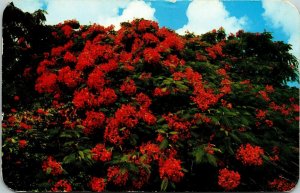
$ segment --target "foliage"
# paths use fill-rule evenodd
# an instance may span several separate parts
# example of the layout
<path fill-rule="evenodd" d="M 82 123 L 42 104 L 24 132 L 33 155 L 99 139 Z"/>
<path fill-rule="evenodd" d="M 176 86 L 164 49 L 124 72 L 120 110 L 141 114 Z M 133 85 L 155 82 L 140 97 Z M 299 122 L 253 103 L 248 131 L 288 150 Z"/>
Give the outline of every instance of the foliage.
<path fill-rule="evenodd" d="M 165 28 L 160 28 L 156 22 L 140 19 L 123 23 L 120 30 L 115 31 L 113 26 L 105 27 L 96 24 L 84 26 L 73 20 L 51 26 L 44 25 L 44 16 L 42 10 L 31 14 L 22 12 L 11 4 L 4 12 L 3 100 L 4 120 L 2 124 L 3 134 L 3 174 L 5 183 L 14 190 L 45 191 L 122 191 L 127 190 L 162 191 L 253 191 L 290 190 L 298 180 L 299 160 L 298 144 L 299 102 L 298 89 L 287 87 L 285 83 L 289 80 L 297 80 L 297 62 L 289 52 L 290 46 L 280 42 L 273 42 L 271 33 L 254 34 L 241 31 L 227 36 L 222 28 L 212 31 L 200 36 L 189 33 L 181 37 L 173 31 Z"/>

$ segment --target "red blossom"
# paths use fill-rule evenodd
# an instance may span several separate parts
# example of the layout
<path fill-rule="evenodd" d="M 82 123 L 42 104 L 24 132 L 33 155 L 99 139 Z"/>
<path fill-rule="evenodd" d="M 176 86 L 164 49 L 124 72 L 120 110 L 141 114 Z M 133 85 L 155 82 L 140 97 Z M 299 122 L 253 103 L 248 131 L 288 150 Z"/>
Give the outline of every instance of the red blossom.
<path fill-rule="evenodd" d="M 130 79 L 128 79 L 124 81 L 120 88 L 120 91 L 128 95 L 133 95 L 135 94 L 137 89 L 134 81 Z"/>
<path fill-rule="evenodd" d="M 239 173 L 231 170 L 229 170 L 226 168 L 219 170 L 218 183 L 219 185 L 227 191 L 234 189 L 239 186 L 240 182 L 240 178 L 241 178 Z"/>
<path fill-rule="evenodd" d="M 252 145 L 248 143 L 244 146 L 245 145 L 241 145 L 238 149 L 236 153 L 236 157 L 238 161 L 239 160 L 245 165 L 254 165 L 259 166 L 263 164 L 263 161 L 261 156 L 264 155 L 264 151 L 261 147 L 257 146 L 252 146 Z"/>
<path fill-rule="evenodd" d="M 72 34 L 73 28 L 72 27 L 68 25 L 64 25 L 61 29 L 66 37 L 69 38 L 70 38 L 71 34 Z"/>
<path fill-rule="evenodd" d="M 43 171 L 53 175 L 56 176 L 60 174 L 62 174 L 63 171 L 60 163 L 55 160 L 52 156 L 48 156 L 46 160 L 43 161 L 42 167 Z"/>
<path fill-rule="evenodd" d="M 163 115 L 163 117 L 166 121 L 168 124 L 169 128 L 174 130 L 178 132 L 179 132 L 180 136 L 182 139 L 189 138 L 190 136 L 190 131 L 191 123 L 182 119 L 180 119 L 177 115 L 169 113 L 166 117 L 166 115 Z M 177 138 L 176 134 L 175 136 L 172 136 L 176 138 Z M 176 140 L 172 139 L 174 140 L 172 141 L 178 141 Z"/>
<path fill-rule="evenodd" d="M 196 122 L 201 121 L 204 123 L 210 123 L 211 121 L 212 120 L 208 117 L 200 113 L 196 113 L 194 116 L 194 123 L 198 123 Z"/>
<path fill-rule="evenodd" d="M 96 177 L 92 177 L 91 182 L 90 180 L 89 186 L 90 186 L 92 191 L 97 192 L 103 192 L 106 186 L 106 184 L 105 179 Z"/>
<path fill-rule="evenodd" d="M 75 106 L 75 107 L 79 108 L 83 108 L 87 105 L 88 106 L 92 106 L 95 100 L 94 97 L 95 96 L 91 93 L 89 91 L 87 88 L 84 88 L 79 91 L 75 91 L 74 94 L 73 103 Z"/>
<path fill-rule="evenodd" d="M 93 160 L 98 161 L 102 161 L 104 162 L 109 161 L 111 160 L 112 152 L 107 150 L 103 144 L 97 144 L 92 150 L 91 148 L 92 158 Z"/>
<path fill-rule="evenodd" d="M 20 99 L 20 97 L 16 95 L 15 97 L 14 95 L 14 101 L 19 101 Z"/>
<path fill-rule="evenodd" d="M 65 66 L 67 67 L 64 67 L 59 70 L 57 79 L 58 81 L 63 83 L 70 88 L 73 88 L 77 86 L 81 81 L 80 73 L 79 72 L 75 70 L 71 70 L 69 66 Z"/>
<path fill-rule="evenodd" d="M 271 93 L 273 93 L 275 91 L 272 85 L 266 85 L 265 88 L 266 92 Z"/>
<path fill-rule="evenodd" d="M 76 63 L 77 61 L 76 55 L 75 57 L 71 52 L 67 51 L 64 56 L 64 61 L 67 63 Z"/>
<path fill-rule="evenodd" d="M 261 119 L 260 120 L 265 118 L 266 116 L 267 111 L 264 111 L 260 109 L 259 110 L 255 110 L 257 111 L 256 116 L 257 119 Z"/>
<path fill-rule="evenodd" d="M 158 64 L 160 61 L 161 60 L 161 56 L 157 49 L 150 48 L 146 48 L 144 51 L 144 59 L 147 63 L 154 64 Z"/>
<path fill-rule="evenodd" d="M 118 69 L 118 63 L 114 60 L 112 59 L 108 61 L 108 63 L 101 64 L 99 67 L 99 68 L 103 73 L 107 73 L 112 72 Z"/>
<path fill-rule="evenodd" d="M 147 73 L 143 72 L 139 77 L 140 80 L 147 80 L 151 78 L 152 76 L 152 74 L 151 73 Z"/>
<path fill-rule="evenodd" d="M 123 169 L 121 169 L 117 166 L 111 166 L 113 167 L 109 167 L 107 171 L 108 182 L 111 182 L 115 185 L 120 186 L 125 186 L 128 180 L 129 175 L 127 170 Z"/>
<path fill-rule="evenodd" d="M 153 125 L 155 124 L 157 119 L 156 118 L 150 111 L 145 109 L 141 109 L 138 113 L 138 117 L 142 119 L 143 121 L 149 125 Z"/>
<path fill-rule="evenodd" d="M 168 88 L 155 88 L 153 92 L 153 96 L 157 96 L 161 97 L 162 96 L 166 96 L 170 94 L 170 91 L 166 89 Z"/>
<path fill-rule="evenodd" d="M 216 59 L 218 56 L 223 57 L 224 55 L 222 51 L 222 47 L 224 44 L 224 42 L 221 42 L 217 44 L 210 47 L 207 47 L 206 50 L 207 51 L 209 56 L 213 59 Z"/>
<path fill-rule="evenodd" d="M 20 128 L 28 130 L 32 129 L 32 125 L 29 125 L 23 122 L 20 123 Z M 10 120 L 9 121 L 10 123 Z"/>
<path fill-rule="evenodd" d="M 105 76 L 101 69 L 99 68 L 95 68 L 89 75 L 88 77 L 87 84 L 90 88 L 94 88 L 98 90 L 99 91 L 101 91 L 104 87 L 104 86 L 106 83 Z"/>
<path fill-rule="evenodd" d="M 146 109 L 150 107 L 148 106 L 150 106 L 152 102 L 151 99 L 147 95 L 143 93 L 140 93 L 136 95 L 136 99 L 137 103 L 139 103 L 140 106 Z"/>
<path fill-rule="evenodd" d="M 57 91 L 57 75 L 53 73 L 45 73 L 39 77 L 38 78 L 35 85 L 35 90 L 39 92 L 40 93 L 52 93 L 56 91 Z"/>
<path fill-rule="evenodd" d="M 121 136 L 119 130 L 119 126 L 120 124 L 118 120 L 114 118 L 109 118 L 107 121 L 108 124 L 107 125 L 105 129 L 104 136 L 104 140 L 107 141 L 111 142 L 112 144 L 119 145 L 123 143 L 123 141 L 124 137 Z"/>
<path fill-rule="evenodd" d="M 156 36 L 151 33 L 146 33 L 143 35 L 143 39 L 146 44 L 156 44 L 160 41 L 159 40 Z"/>
<path fill-rule="evenodd" d="M 143 32 L 149 29 L 153 29 L 157 31 L 159 28 L 158 24 L 157 22 L 143 19 L 142 20 L 138 22 L 138 30 L 142 32 Z"/>
<path fill-rule="evenodd" d="M 135 127 L 136 124 L 137 126 L 138 120 L 136 116 L 137 116 L 137 112 L 135 108 L 133 106 L 129 105 L 125 105 L 123 104 L 115 113 L 115 117 L 117 121 L 127 127 L 131 128 Z"/>
<path fill-rule="evenodd" d="M 162 160 L 162 158 L 159 162 L 159 174 L 161 179 L 167 178 L 168 179 L 173 182 L 178 182 L 183 178 L 184 174 L 182 171 L 181 162 L 181 161 L 171 157 L 166 160 Z"/>
<path fill-rule="evenodd" d="M 276 179 L 272 180 L 274 181 L 269 181 L 268 186 L 269 184 L 269 187 L 277 191 L 282 192 L 290 192 L 294 187 L 295 189 L 296 184 L 294 182 L 290 182 L 287 180 L 283 178 L 278 178 Z"/>
<path fill-rule="evenodd" d="M 226 70 L 222 68 L 221 68 L 217 70 L 217 73 L 222 76 L 227 76 Z"/>
<path fill-rule="evenodd" d="M 268 127 L 272 127 L 273 125 L 273 121 L 269 120 L 265 120 L 265 124 L 266 123 Z"/>
<path fill-rule="evenodd" d="M 72 191 L 72 187 L 70 183 L 68 181 L 64 180 L 60 180 L 52 187 L 51 191 L 56 192 L 70 192 Z"/>
<path fill-rule="evenodd" d="M 153 158 L 154 160 L 158 160 L 160 153 L 160 149 L 158 145 L 148 142 L 149 143 L 144 144 L 140 146 L 140 152 L 143 154 L 147 154 L 147 158 Z"/>
<path fill-rule="evenodd" d="M 270 98 L 269 98 L 267 93 L 265 92 L 267 91 L 260 91 L 258 92 L 265 101 L 270 101 Z"/>
<path fill-rule="evenodd" d="M 98 97 L 97 101 L 99 105 L 108 105 L 112 104 L 117 100 L 117 96 L 114 90 L 110 88 L 108 88 L 104 89 L 104 90 L 100 92 L 100 96 Z"/>
<path fill-rule="evenodd" d="M 19 148 L 22 149 L 26 147 L 27 145 L 27 141 L 25 140 L 19 140 Z"/>
<path fill-rule="evenodd" d="M 86 127 L 88 129 L 84 131 L 88 132 L 85 134 L 90 134 L 94 129 L 99 128 L 102 126 L 105 121 L 105 117 L 104 113 L 100 112 L 88 111 L 86 113 L 86 118 L 83 122 L 82 125 Z"/>
<path fill-rule="evenodd" d="M 179 51 L 182 51 L 184 47 L 184 40 L 180 37 L 174 33 L 168 33 L 166 36 L 166 37 L 158 46 L 159 51 L 162 52 L 169 52 L 171 48 L 172 49 Z"/>

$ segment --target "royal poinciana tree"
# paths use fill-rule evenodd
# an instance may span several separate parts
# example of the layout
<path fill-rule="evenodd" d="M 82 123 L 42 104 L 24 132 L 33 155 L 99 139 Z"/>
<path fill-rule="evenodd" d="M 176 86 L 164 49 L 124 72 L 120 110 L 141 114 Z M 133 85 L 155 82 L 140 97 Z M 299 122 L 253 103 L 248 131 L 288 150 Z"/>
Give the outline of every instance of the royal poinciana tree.
<path fill-rule="evenodd" d="M 119 191 L 134 190 L 157 191 L 285 191 L 292 189 L 298 180 L 299 163 L 299 151 L 298 146 L 299 102 L 298 89 L 286 86 L 287 81 L 297 80 L 297 60 L 289 53 L 291 46 L 281 42 L 274 42 L 270 33 L 247 33 L 242 31 L 226 35 L 222 28 L 212 31 L 200 36 L 191 33 L 181 36 L 169 29 L 159 27 L 156 22 L 140 19 L 122 23 L 120 30 L 95 24 L 86 26 L 72 20 L 53 26 L 44 25 L 45 18 L 41 10 L 31 14 L 23 12 L 11 4 L 5 9 L 3 27 L 4 46 L 3 65 L 3 105 L 4 119 L 2 123 L 2 147 L 3 175 L 5 183 L 14 190 L 46 191 Z"/>

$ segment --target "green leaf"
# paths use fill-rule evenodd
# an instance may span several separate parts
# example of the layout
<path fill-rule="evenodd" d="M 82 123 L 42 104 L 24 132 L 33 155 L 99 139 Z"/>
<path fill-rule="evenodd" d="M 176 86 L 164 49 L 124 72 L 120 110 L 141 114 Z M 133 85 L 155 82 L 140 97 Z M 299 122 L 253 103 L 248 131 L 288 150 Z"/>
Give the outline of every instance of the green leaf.
<path fill-rule="evenodd" d="M 193 153 L 193 154 L 195 157 L 196 164 L 197 163 L 201 163 L 203 159 L 204 151 L 202 148 L 197 148 Z"/>
<path fill-rule="evenodd" d="M 156 130 L 160 133 L 166 133 L 164 130 L 160 129 Z"/>
<path fill-rule="evenodd" d="M 159 147 L 161 148 L 159 149 L 164 149 L 168 147 L 168 143 L 169 144 L 167 139 L 164 139 L 161 143 Z"/>
<path fill-rule="evenodd" d="M 63 162 L 65 164 L 71 163 L 76 161 L 76 155 L 73 153 L 69 155 L 64 157 Z"/>
<path fill-rule="evenodd" d="M 161 184 L 161 191 L 166 191 L 166 190 L 168 186 L 168 179 L 166 178 L 164 178 Z"/>
<path fill-rule="evenodd" d="M 159 124 L 162 123 L 165 119 L 162 117 L 161 118 L 157 120 L 158 125 Z"/>
<path fill-rule="evenodd" d="M 214 166 L 217 167 L 217 160 L 215 156 L 210 154 L 206 154 L 208 162 L 209 163 Z"/>
<path fill-rule="evenodd" d="M 236 135 L 235 134 L 231 132 L 230 135 L 236 142 L 241 143 L 242 143 L 241 139 Z"/>
<path fill-rule="evenodd" d="M 85 156 L 83 151 L 80 151 L 78 152 L 81 158 L 84 159 Z"/>

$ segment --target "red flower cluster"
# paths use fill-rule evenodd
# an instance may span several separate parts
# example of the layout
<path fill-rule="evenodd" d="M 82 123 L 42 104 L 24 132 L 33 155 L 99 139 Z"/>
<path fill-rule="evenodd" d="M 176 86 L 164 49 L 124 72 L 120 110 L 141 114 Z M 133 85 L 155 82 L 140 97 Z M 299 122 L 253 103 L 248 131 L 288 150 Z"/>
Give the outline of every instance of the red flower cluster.
<path fill-rule="evenodd" d="M 60 163 L 55 160 L 52 156 L 48 156 L 48 158 L 43 162 L 42 167 L 43 171 L 47 173 L 51 174 L 55 176 L 61 174 L 62 174 L 63 171 Z"/>
<path fill-rule="evenodd" d="M 105 179 L 101 178 L 93 177 L 91 180 L 89 185 L 90 185 L 92 191 L 99 192 L 103 192 L 106 186 L 106 184 Z"/>
<path fill-rule="evenodd" d="M 110 88 L 108 88 L 104 89 L 104 90 L 100 92 L 100 96 L 98 97 L 97 102 L 100 105 L 108 105 L 112 104 L 117 100 L 117 96 L 114 90 Z"/>
<path fill-rule="evenodd" d="M 189 130 L 191 126 L 191 123 L 188 121 L 186 121 L 178 117 L 177 115 L 169 113 L 166 117 L 166 115 L 163 115 L 163 117 L 166 121 L 168 123 L 169 129 L 173 129 L 179 133 L 181 138 L 184 139 L 189 138 L 190 136 L 190 132 Z M 176 137 L 172 139 L 176 141 L 177 137 Z"/>
<path fill-rule="evenodd" d="M 175 55 L 169 55 L 166 60 L 163 61 L 163 65 L 166 67 L 171 71 L 169 72 L 174 72 L 174 71 L 177 67 L 177 66 L 181 65 L 181 66 L 185 65 L 185 61 L 181 59 L 181 60 Z"/>
<path fill-rule="evenodd" d="M 141 107 L 140 110 L 137 115 L 138 117 L 139 118 L 143 120 L 143 121 L 149 125 L 153 125 L 155 124 L 157 120 L 156 118 L 151 112 L 148 108 L 145 108 Z"/>
<path fill-rule="evenodd" d="M 121 86 L 120 89 L 120 91 L 128 95 L 133 95 L 135 94 L 137 89 L 136 88 L 134 81 L 130 79 L 131 80 L 125 80 Z"/>
<path fill-rule="evenodd" d="M 170 94 L 170 91 L 166 88 L 155 88 L 154 93 L 153 91 L 153 96 L 161 96 L 159 97 L 163 96 L 166 96 Z"/>
<path fill-rule="evenodd" d="M 140 106 L 146 109 L 149 108 L 152 102 L 150 98 L 145 94 L 144 93 L 140 93 L 136 95 L 136 99 L 137 103 L 139 103 Z"/>
<path fill-rule="evenodd" d="M 142 154 L 146 154 L 149 161 L 151 161 L 151 158 L 155 159 L 153 160 L 158 160 L 159 158 L 160 153 L 160 149 L 158 145 L 148 142 L 149 143 L 144 144 L 140 146 L 140 151 Z"/>
<path fill-rule="evenodd" d="M 22 149 L 26 147 L 27 145 L 27 141 L 25 140 L 19 140 L 19 148 Z"/>
<path fill-rule="evenodd" d="M 150 48 L 146 48 L 144 51 L 144 59 L 147 63 L 154 64 L 159 64 L 160 60 L 161 60 L 161 56 L 157 49 Z"/>
<path fill-rule="evenodd" d="M 111 160 L 112 152 L 107 150 L 103 144 L 97 144 L 92 150 L 91 148 L 92 158 L 93 160 L 97 161 L 101 161 L 105 162 Z"/>
<path fill-rule="evenodd" d="M 72 27 L 68 25 L 64 25 L 61 29 L 66 37 L 69 38 L 70 38 L 71 34 L 72 34 L 73 28 Z"/>
<path fill-rule="evenodd" d="M 262 98 L 266 101 L 270 101 L 270 99 L 266 91 L 261 90 L 261 91 L 258 92 Z"/>
<path fill-rule="evenodd" d="M 279 179 L 274 179 L 274 180 L 269 182 L 269 187 L 277 191 L 282 192 L 290 192 L 294 187 L 295 189 L 296 184 L 292 182 L 286 181 L 288 180 L 281 178 L 277 178 Z"/>
<path fill-rule="evenodd" d="M 238 161 L 239 159 L 245 165 L 254 165 L 258 166 L 263 164 L 263 161 L 261 156 L 264 155 L 264 151 L 261 147 L 257 146 L 253 146 L 249 143 L 244 146 L 242 144 L 238 149 L 236 153 L 236 157 Z"/>
<path fill-rule="evenodd" d="M 107 171 L 108 182 L 112 182 L 113 184 L 118 186 L 122 186 L 126 185 L 126 184 L 128 180 L 129 175 L 127 170 L 125 169 L 120 169 L 120 168 L 116 166 L 111 166 L 113 167 L 109 167 Z"/>
<path fill-rule="evenodd" d="M 256 118 L 259 119 L 264 119 L 266 116 L 267 111 L 264 111 L 260 109 L 258 111 L 257 109 Z"/>
<path fill-rule="evenodd" d="M 234 189 L 239 186 L 240 182 L 240 174 L 237 172 L 230 170 L 229 170 L 226 168 L 219 170 L 218 183 L 219 185 L 227 191 Z"/>
<path fill-rule="evenodd" d="M 64 56 L 64 62 L 69 63 L 76 63 L 77 61 L 76 55 L 75 57 L 71 52 L 67 51 Z"/>
<path fill-rule="evenodd" d="M 218 56 L 223 57 L 224 55 L 222 51 L 222 47 L 224 44 L 224 42 L 219 42 L 221 43 L 217 43 L 217 44 L 210 47 L 206 48 L 206 52 L 207 51 L 209 56 L 213 59 L 216 59 L 217 57 Z"/>
<path fill-rule="evenodd" d="M 268 127 L 272 127 L 273 125 L 273 121 L 269 120 L 265 120 L 265 122 Z"/>
<path fill-rule="evenodd" d="M 183 171 L 182 173 L 181 161 L 171 157 L 166 160 L 161 159 L 160 161 L 159 159 L 159 170 L 160 178 L 162 179 L 166 178 L 173 182 L 179 182 L 182 178 L 184 175 Z"/>
<path fill-rule="evenodd" d="M 115 113 L 115 117 L 118 122 L 123 125 L 129 128 L 132 128 L 136 126 L 138 122 L 138 120 L 136 116 L 137 114 L 135 107 L 134 107 L 130 105 L 122 105 Z"/>
<path fill-rule="evenodd" d="M 83 122 L 83 126 L 85 126 L 88 132 L 89 131 L 91 131 L 86 133 L 88 133 L 92 132 L 94 128 L 100 128 L 103 124 L 105 121 L 105 117 L 104 113 L 100 112 L 88 111 L 86 113 L 86 118 Z"/>
<path fill-rule="evenodd" d="M 60 180 L 52 187 L 51 191 L 56 192 L 70 192 L 72 191 L 72 187 L 70 183 L 68 181 L 64 180 Z"/>
<path fill-rule="evenodd" d="M 75 88 L 81 80 L 80 74 L 79 72 L 75 70 L 71 70 L 69 66 L 65 66 L 67 67 L 64 67 L 59 70 L 57 80 L 60 82 L 64 83 L 67 87 L 71 88 Z"/>
<path fill-rule="evenodd" d="M 99 91 L 101 91 L 103 89 L 106 82 L 105 80 L 104 73 L 103 73 L 101 68 L 97 67 L 99 68 L 96 68 L 90 73 L 88 77 L 87 84 L 90 88 L 94 88 L 98 90 Z"/>
<path fill-rule="evenodd" d="M 193 123 L 197 123 L 196 124 L 200 121 L 202 121 L 204 123 L 210 123 L 211 121 L 212 120 L 208 117 L 200 113 L 196 113 L 194 116 L 194 118 Z"/>
<path fill-rule="evenodd" d="M 107 125 L 105 129 L 104 135 L 104 139 L 114 144 L 122 144 L 124 139 L 126 139 L 130 133 L 129 128 L 133 128 L 134 127 L 138 124 L 138 120 L 136 108 L 130 105 L 124 105 L 124 104 L 115 112 L 115 116 L 107 120 Z M 123 136 L 121 136 L 120 130 L 118 129 L 122 127 L 123 127 L 122 132 Z"/>
<path fill-rule="evenodd" d="M 271 93 L 273 93 L 275 91 L 272 85 L 266 85 L 265 88 L 266 92 Z"/>
<path fill-rule="evenodd" d="M 88 88 L 84 88 L 82 89 L 74 92 L 74 96 L 73 101 L 72 101 L 75 107 L 78 108 L 83 108 L 87 106 L 88 107 L 93 105 L 95 101 L 95 98 L 93 94 L 89 92 Z"/>
<path fill-rule="evenodd" d="M 44 73 L 42 76 L 38 77 L 37 81 L 36 82 L 35 89 L 40 93 L 52 93 L 56 91 L 57 91 L 57 75 L 53 73 Z"/>

